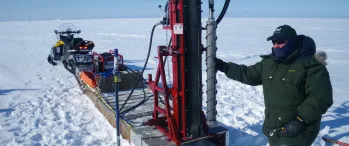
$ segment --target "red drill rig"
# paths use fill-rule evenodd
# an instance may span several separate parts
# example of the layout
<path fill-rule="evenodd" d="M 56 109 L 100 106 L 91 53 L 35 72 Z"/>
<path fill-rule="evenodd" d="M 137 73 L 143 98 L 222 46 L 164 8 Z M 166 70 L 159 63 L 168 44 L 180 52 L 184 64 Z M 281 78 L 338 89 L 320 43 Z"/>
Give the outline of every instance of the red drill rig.
<path fill-rule="evenodd" d="M 164 29 L 171 31 L 171 39 L 168 46 L 158 46 L 158 66 L 155 78 L 154 80 L 150 74 L 148 77 L 148 83 L 154 95 L 154 106 L 153 119 L 149 120 L 147 124 L 154 126 L 171 140 L 178 146 L 195 141 L 205 140 L 214 145 L 226 145 L 227 130 L 217 125 L 215 118 L 216 113 L 215 106 L 215 85 L 216 81 L 215 76 L 215 65 L 214 61 L 216 49 L 215 44 L 216 37 L 215 32 L 217 22 L 213 17 L 213 0 L 209 0 L 210 14 L 206 29 L 207 29 L 207 49 L 202 46 L 202 32 L 203 28 L 201 22 L 201 0 L 169 0 L 165 8 L 165 15 L 163 20 L 158 24 L 162 24 Z M 207 116 L 211 116 L 208 122 L 202 108 L 202 96 L 203 92 L 202 77 L 202 54 L 206 51 L 206 58 L 208 81 L 207 79 L 208 90 L 207 88 L 208 102 L 212 104 L 208 106 Z M 172 58 L 172 64 L 173 84 L 171 88 L 167 84 L 165 70 L 165 63 L 170 55 Z M 165 106 L 159 106 L 160 94 L 163 95 Z M 223 16 L 230 1 L 227 1 L 220 17 L 219 22 Z M 213 100 L 209 95 L 213 96 Z"/>

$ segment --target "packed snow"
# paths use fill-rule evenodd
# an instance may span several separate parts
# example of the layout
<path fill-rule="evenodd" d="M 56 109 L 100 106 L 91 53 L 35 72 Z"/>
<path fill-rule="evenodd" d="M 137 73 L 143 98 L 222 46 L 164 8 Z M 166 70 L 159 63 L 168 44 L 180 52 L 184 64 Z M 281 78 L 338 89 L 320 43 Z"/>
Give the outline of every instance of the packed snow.
<path fill-rule="evenodd" d="M 124 57 L 125 63 L 134 69 L 140 70 L 145 62 L 150 36 L 150 32 L 153 25 L 161 19 L 153 18 L 135 18 L 132 19 L 67 20 L 0 22 L 0 110 L 0 145 L 116 145 L 116 130 L 110 125 L 106 119 L 95 107 L 88 97 L 81 92 L 73 76 L 66 71 L 61 65 L 53 67 L 46 60 L 50 49 L 57 39 L 53 31 L 62 23 L 74 23 L 78 29 L 83 30 L 80 36 L 85 39 L 94 41 L 96 46 L 94 50 L 101 53 L 117 48 Z M 217 57 L 227 61 L 249 65 L 261 60 L 260 55 L 270 53 L 272 44 L 266 40 L 278 25 L 288 24 L 295 28 L 299 34 L 304 34 L 310 36 L 316 41 L 318 50 L 324 50 L 328 55 L 328 68 L 334 90 L 334 104 L 322 118 L 321 130 L 313 146 L 326 145 L 320 137 L 324 136 L 349 143 L 349 80 L 346 76 L 349 72 L 349 27 L 348 29 L 349 19 L 262 18 L 224 18 L 217 28 Z M 253 87 L 229 79 L 220 71 L 217 75 L 218 104 L 217 109 L 218 113 L 217 118 L 220 124 L 229 129 L 230 133 L 230 145 L 268 145 L 267 139 L 262 132 L 262 126 L 264 114 L 263 90 L 261 86 Z M 156 46 L 167 44 L 166 40 L 170 38 L 170 33 L 158 27 L 155 31 L 150 59 L 143 77 L 147 78 L 147 73 L 155 74 L 157 65 L 156 54 Z M 203 59 L 203 82 L 206 86 L 205 63 Z M 122 138 L 122 146 L 134 145 Z M 204 94 L 204 110 L 206 110 L 206 95 Z M 206 31 L 203 31 L 203 44 L 206 45 L 204 37 Z M 202 19 L 203 25 L 206 24 L 206 19 Z"/>

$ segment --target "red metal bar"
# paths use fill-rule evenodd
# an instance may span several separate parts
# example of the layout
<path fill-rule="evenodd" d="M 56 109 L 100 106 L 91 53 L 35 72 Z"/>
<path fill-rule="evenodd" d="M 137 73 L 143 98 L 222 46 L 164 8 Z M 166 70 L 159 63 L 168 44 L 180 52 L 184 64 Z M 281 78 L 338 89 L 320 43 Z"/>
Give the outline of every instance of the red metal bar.
<path fill-rule="evenodd" d="M 161 126 L 157 125 L 157 127 L 156 125 L 157 129 L 161 131 L 162 133 L 168 133 L 168 130 L 165 128 Z M 167 134 L 165 135 L 169 136 Z"/>
<path fill-rule="evenodd" d="M 153 87 L 159 92 L 164 93 L 166 92 L 165 89 L 162 88 L 158 86 Z"/>
<path fill-rule="evenodd" d="M 171 27 L 169 26 L 163 26 L 163 29 L 167 30 L 171 30 Z"/>
<path fill-rule="evenodd" d="M 174 117 L 176 121 L 176 126 L 181 129 L 178 130 L 181 134 L 180 138 L 181 137 L 185 136 L 185 131 L 186 127 L 184 123 L 185 123 L 185 118 L 180 117 L 180 112 L 182 112 L 185 108 L 184 106 L 180 107 L 183 109 L 179 109 L 179 100 L 185 96 L 179 94 L 180 90 L 183 90 L 184 88 L 179 89 L 180 85 L 180 79 L 182 82 L 182 86 L 184 81 L 184 80 L 178 78 L 181 69 L 179 67 L 179 63 L 178 65 L 179 60 L 184 60 L 179 58 L 184 54 L 179 54 L 177 55 L 172 57 L 172 61 L 173 67 L 172 65 L 173 75 L 173 86 L 172 90 L 173 102 L 173 111 Z M 171 47 L 172 51 L 176 51 L 179 52 L 179 50 L 183 49 L 183 35 L 178 35 L 174 33 L 174 25 L 177 23 L 183 23 L 183 19 L 181 19 L 177 20 L 177 0 L 170 0 L 169 6 L 170 18 L 170 28 L 172 31 L 172 45 Z M 183 1 L 179 1 L 180 5 Z M 178 43 L 181 42 L 180 44 Z"/>
<path fill-rule="evenodd" d="M 179 100 L 180 98 L 181 104 L 180 102 L 181 107 L 179 110 L 178 106 L 174 113 L 178 114 L 176 117 L 178 123 L 181 122 L 180 126 L 181 128 L 180 130 L 182 134 L 182 137 L 185 138 L 187 134 L 186 131 L 187 127 L 186 126 L 186 109 L 185 105 L 186 95 L 184 91 L 185 91 L 185 79 L 186 81 L 185 72 L 185 61 L 184 46 L 185 44 L 184 39 L 184 35 L 182 34 L 176 34 L 172 33 L 172 37 L 177 39 L 176 40 L 174 44 L 179 44 L 179 46 L 175 46 L 178 48 L 176 48 L 179 53 L 179 57 L 177 58 L 181 61 L 180 64 L 181 68 L 178 68 L 178 60 L 176 60 L 175 70 L 177 71 L 176 75 L 181 74 L 181 78 L 176 77 L 176 81 L 181 81 L 181 83 L 177 83 L 176 89 L 177 88 L 179 92 L 177 100 Z M 172 8 L 174 12 L 178 12 L 180 14 L 174 13 L 173 12 L 172 19 L 171 23 L 173 29 L 174 25 L 174 24 L 179 23 L 183 24 L 183 17 L 184 13 L 182 8 L 183 0 L 179 0 L 179 4 L 177 5 L 175 4 L 176 0 L 172 0 Z M 177 15 L 179 15 L 180 16 L 178 20 L 175 19 L 177 19 Z M 180 89 L 178 88 L 181 87 Z M 180 121 L 178 120 L 181 119 Z"/>
<path fill-rule="evenodd" d="M 170 95 L 172 92 L 172 90 L 168 88 L 166 80 L 166 76 L 164 68 L 165 63 L 164 62 L 164 56 L 168 56 L 170 54 L 167 52 L 162 50 L 167 49 L 166 46 L 159 46 L 158 49 L 158 56 L 157 58 L 159 61 L 158 67 L 155 79 L 153 82 L 150 74 L 149 77 L 148 81 L 154 95 L 154 108 L 153 119 L 152 119 L 147 123 L 149 124 L 153 124 L 163 133 L 167 136 L 179 146 L 180 144 L 180 140 L 177 126 L 171 111 L 169 100 Z M 159 98 L 158 92 L 159 93 L 160 92 L 164 93 L 165 106 L 166 108 L 164 109 L 158 106 Z M 158 116 L 161 114 L 165 116 L 166 120 L 164 120 Z M 160 77 L 161 79 L 162 87 L 157 86 L 159 85 Z"/>
<path fill-rule="evenodd" d="M 94 55 L 97 55 L 101 61 L 102 63 L 101 62 L 102 66 L 102 72 L 106 71 L 104 69 L 104 60 L 103 56 L 102 56 L 96 52 L 93 52 L 93 58 L 94 58 Z M 93 63 L 94 63 L 94 59 L 93 59 Z M 99 60 L 98 59 L 98 61 L 99 61 Z M 95 72 L 95 69 L 94 70 Z"/>
<path fill-rule="evenodd" d="M 166 111 L 163 109 L 159 107 L 155 107 L 156 112 L 157 111 L 161 114 L 166 115 Z"/>

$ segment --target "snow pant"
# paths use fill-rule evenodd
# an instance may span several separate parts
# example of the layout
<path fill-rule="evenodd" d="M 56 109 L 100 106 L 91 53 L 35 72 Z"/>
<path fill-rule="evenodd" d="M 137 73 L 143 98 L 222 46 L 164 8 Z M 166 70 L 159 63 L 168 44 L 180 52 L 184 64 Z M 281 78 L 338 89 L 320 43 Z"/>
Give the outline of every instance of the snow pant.
<path fill-rule="evenodd" d="M 282 136 L 276 135 L 272 136 L 268 136 L 269 145 L 272 146 L 311 146 L 314 141 L 316 138 L 318 134 L 318 132 L 313 132 L 315 133 L 304 133 L 297 136 Z"/>

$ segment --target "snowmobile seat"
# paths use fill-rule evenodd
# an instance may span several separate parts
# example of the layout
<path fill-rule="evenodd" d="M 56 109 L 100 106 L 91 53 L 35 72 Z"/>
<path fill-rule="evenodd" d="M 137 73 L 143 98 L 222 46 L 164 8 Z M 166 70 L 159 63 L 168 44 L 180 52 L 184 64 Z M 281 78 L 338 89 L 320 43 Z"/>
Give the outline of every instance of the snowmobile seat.
<path fill-rule="evenodd" d="M 71 43 L 70 46 L 71 44 L 71 50 L 75 52 L 75 54 L 86 54 L 92 51 L 92 50 L 94 46 L 93 42 L 91 41 L 86 41 L 81 38 L 74 38 Z"/>
<path fill-rule="evenodd" d="M 79 50 L 80 45 L 85 41 L 81 38 L 75 38 L 71 41 L 71 45 L 73 48 L 71 49 L 75 49 Z"/>
<path fill-rule="evenodd" d="M 70 35 L 66 36 L 60 35 L 60 40 L 61 40 L 66 44 L 70 44 L 73 39 L 74 39 L 73 35 Z"/>

